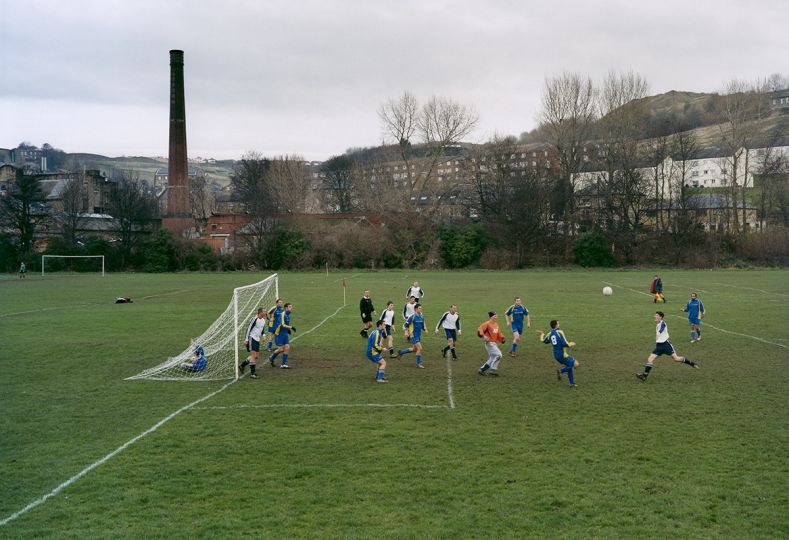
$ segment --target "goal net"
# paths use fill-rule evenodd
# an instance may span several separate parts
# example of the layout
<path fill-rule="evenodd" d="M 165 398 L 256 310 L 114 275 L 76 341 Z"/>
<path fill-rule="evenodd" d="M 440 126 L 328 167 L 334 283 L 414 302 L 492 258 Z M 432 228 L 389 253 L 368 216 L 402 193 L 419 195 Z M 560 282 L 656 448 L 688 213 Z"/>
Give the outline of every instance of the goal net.
<path fill-rule="evenodd" d="M 252 317 L 257 315 L 257 310 L 261 307 L 267 310 L 275 304 L 278 297 L 278 278 L 275 274 L 257 283 L 234 289 L 230 303 L 224 311 L 203 334 L 192 339 L 190 346 L 179 354 L 154 367 L 126 379 L 179 380 L 222 380 L 238 378 L 238 364 L 248 355 L 243 343 L 247 328 Z M 194 353 L 197 348 L 202 349 L 205 361 L 201 361 L 199 353 L 195 361 Z"/>
<path fill-rule="evenodd" d="M 41 275 L 45 276 L 45 269 L 51 273 L 57 271 L 96 272 L 100 271 L 103 277 L 105 274 L 105 259 L 104 255 L 82 255 L 78 256 L 72 255 L 42 255 L 41 262 Z"/>

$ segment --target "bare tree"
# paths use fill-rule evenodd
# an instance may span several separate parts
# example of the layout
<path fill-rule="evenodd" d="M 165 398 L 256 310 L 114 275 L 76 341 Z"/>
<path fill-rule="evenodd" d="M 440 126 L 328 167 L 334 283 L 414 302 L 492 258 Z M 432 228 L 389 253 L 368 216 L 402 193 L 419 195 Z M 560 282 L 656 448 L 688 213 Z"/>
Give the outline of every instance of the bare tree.
<path fill-rule="evenodd" d="M 545 173 L 547 169 L 542 161 L 535 167 L 521 167 L 511 157 L 516 151 L 516 141 L 512 138 L 496 138 L 474 149 L 467 164 L 476 196 L 474 205 L 482 221 L 495 232 L 495 237 L 507 237 L 516 256 L 515 264 L 519 266 L 526 262 L 526 257 L 547 233 L 547 226 L 550 216 L 549 193 L 549 183 Z"/>
<path fill-rule="evenodd" d="M 734 232 L 746 227 L 746 212 L 745 195 L 751 173 L 750 153 L 748 149 L 759 136 L 760 130 L 759 121 L 772 113 L 767 92 L 765 92 L 766 82 L 749 83 L 741 80 L 732 80 L 727 85 L 723 99 L 724 123 L 720 125 L 719 134 L 721 146 L 726 152 L 727 156 L 723 161 L 730 178 L 728 185 L 730 204 L 730 210 L 727 214 Z M 743 211 L 738 215 L 738 207 Z"/>
<path fill-rule="evenodd" d="M 305 213 L 307 195 L 310 185 L 309 179 L 305 166 L 304 160 L 301 156 L 291 155 L 289 156 L 279 156 L 271 159 L 267 173 L 267 183 L 269 187 L 269 194 L 275 209 L 279 214 L 300 213 Z"/>
<path fill-rule="evenodd" d="M 359 199 L 358 189 L 360 182 L 360 167 L 352 157 L 346 154 L 330 158 L 322 165 L 321 170 L 323 177 L 322 188 L 325 195 L 325 201 L 324 206 L 336 212 L 343 213 L 353 212 L 357 207 Z"/>
<path fill-rule="evenodd" d="M 196 176 L 190 179 L 189 186 L 189 191 L 190 203 L 193 215 L 195 219 L 204 221 L 211 215 L 214 210 L 214 197 L 209 188 L 206 176 L 203 172 L 199 172 Z"/>
<path fill-rule="evenodd" d="M 84 221 L 83 213 L 85 209 L 87 195 L 85 191 L 84 180 L 84 173 L 80 177 L 68 179 L 62 193 L 63 217 L 62 229 L 64 238 L 69 246 L 76 246 L 77 232 Z"/>
<path fill-rule="evenodd" d="M 0 196 L 0 224 L 3 224 L 18 233 L 17 253 L 19 257 L 24 259 L 31 253 L 36 229 L 43 223 L 45 216 L 41 208 L 44 198 L 39 176 L 23 174 L 21 170 L 17 172 L 16 178 L 9 185 L 5 196 Z"/>
<path fill-rule="evenodd" d="M 442 196 L 454 187 L 443 185 L 437 172 L 439 162 L 449 148 L 459 143 L 472 132 L 478 121 L 478 115 L 471 107 L 463 105 L 448 98 L 434 96 L 421 106 L 412 94 L 405 92 L 400 98 L 387 100 L 379 109 L 378 113 L 386 138 L 394 142 L 403 168 L 397 179 L 401 185 L 400 197 L 396 204 L 404 210 L 415 211 L 414 203 L 419 204 L 422 212 L 428 216 L 434 215 L 443 201 Z M 419 145 L 418 150 L 414 148 L 415 143 Z M 421 204 L 426 200 L 430 204 Z"/>
<path fill-rule="evenodd" d="M 648 181 L 641 172 L 642 158 L 639 143 L 641 124 L 646 112 L 644 100 L 648 92 L 648 82 L 635 72 L 618 73 L 613 71 L 608 73 L 600 90 L 598 105 L 601 118 L 599 122 L 599 138 L 602 158 L 606 169 L 600 176 L 599 186 L 605 202 L 603 207 L 607 229 L 628 261 L 632 261 L 638 244 L 638 234 L 648 200 Z"/>
<path fill-rule="evenodd" d="M 564 225 L 565 235 L 571 235 L 575 233 L 576 214 L 574 193 L 576 189 L 574 178 L 579 171 L 583 162 L 583 147 L 590 137 L 592 126 L 596 118 L 595 101 L 596 92 L 590 78 L 574 73 L 566 72 L 560 75 L 546 78 L 544 84 L 541 110 L 539 115 L 540 131 L 546 135 L 546 141 L 555 148 L 558 160 L 557 191 L 559 195 L 556 206 Z"/>
<path fill-rule="evenodd" d="M 129 260 L 132 252 L 139 242 L 140 237 L 156 213 L 156 200 L 144 188 L 137 171 L 123 170 L 117 173 L 115 186 L 109 197 L 109 211 L 115 220 L 116 228 L 120 238 L 121 263 L 124 267 Z"/>

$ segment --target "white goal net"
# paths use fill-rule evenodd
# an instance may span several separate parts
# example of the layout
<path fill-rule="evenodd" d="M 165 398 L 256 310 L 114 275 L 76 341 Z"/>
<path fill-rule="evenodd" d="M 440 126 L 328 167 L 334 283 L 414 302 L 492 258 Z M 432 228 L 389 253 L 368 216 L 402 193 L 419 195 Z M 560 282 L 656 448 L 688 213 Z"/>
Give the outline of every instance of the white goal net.
<path fill-rule="evenodd" d="M 84 255 L 80 256 L 66 255 L 42 255 L 41 262 L 41 274 L 43 277 L 49 260 L 49 273 L 61 270 L 86 272 L 96 272 L 100 271 L 103 277 L 105 274 L 105 257 L 102 255 Z"/>
<path fill-rule="evenodd" d="M 248 324 L 260 307 L 267 310 L 274 305 L 279 294 L 277 273 L 255 284 L 234 289 L 230 303 L 225 310 L 203 334 L 194 338 L 188 348 L 159 365 L 148 369 L 127 379 L 178 380 L 222 380 L 238 378 L 238 363 L 246 358 L 247 352 L 244 346 L 244 340 Z M 195 349 L 202 348 L 204 359 L 198 354 L 195 359 Z"/>

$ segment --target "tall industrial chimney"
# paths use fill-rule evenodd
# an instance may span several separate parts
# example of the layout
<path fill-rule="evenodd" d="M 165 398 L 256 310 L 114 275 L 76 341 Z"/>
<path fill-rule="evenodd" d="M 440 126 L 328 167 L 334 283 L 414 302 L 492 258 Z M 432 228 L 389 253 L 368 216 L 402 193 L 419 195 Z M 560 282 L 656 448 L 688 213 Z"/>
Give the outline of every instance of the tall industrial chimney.
<path fill-rule="evenodd" d="M 184 52 L 180 50 L 170 50 L 170 109 L 169 132 L 169 150 L 167 216 L 174 218 L 191 218 L 188 183 L 187 145 L 186 132 L 184 85 Z"/>

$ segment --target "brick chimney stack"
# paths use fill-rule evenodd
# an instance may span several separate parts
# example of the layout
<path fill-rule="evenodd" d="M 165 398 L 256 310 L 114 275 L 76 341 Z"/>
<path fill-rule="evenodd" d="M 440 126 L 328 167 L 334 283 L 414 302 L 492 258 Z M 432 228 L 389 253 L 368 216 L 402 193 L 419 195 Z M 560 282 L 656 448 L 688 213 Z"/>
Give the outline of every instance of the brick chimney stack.
<path fill-rule="evenodd" d="M 175 218 L 191 218 L 191 212 L 189 196 L 185 108 L 184 85 L 184 52 L 180 50 L 170 50 L 170 100 L 169 145 L 168 185 L 167 216 Z"/>

